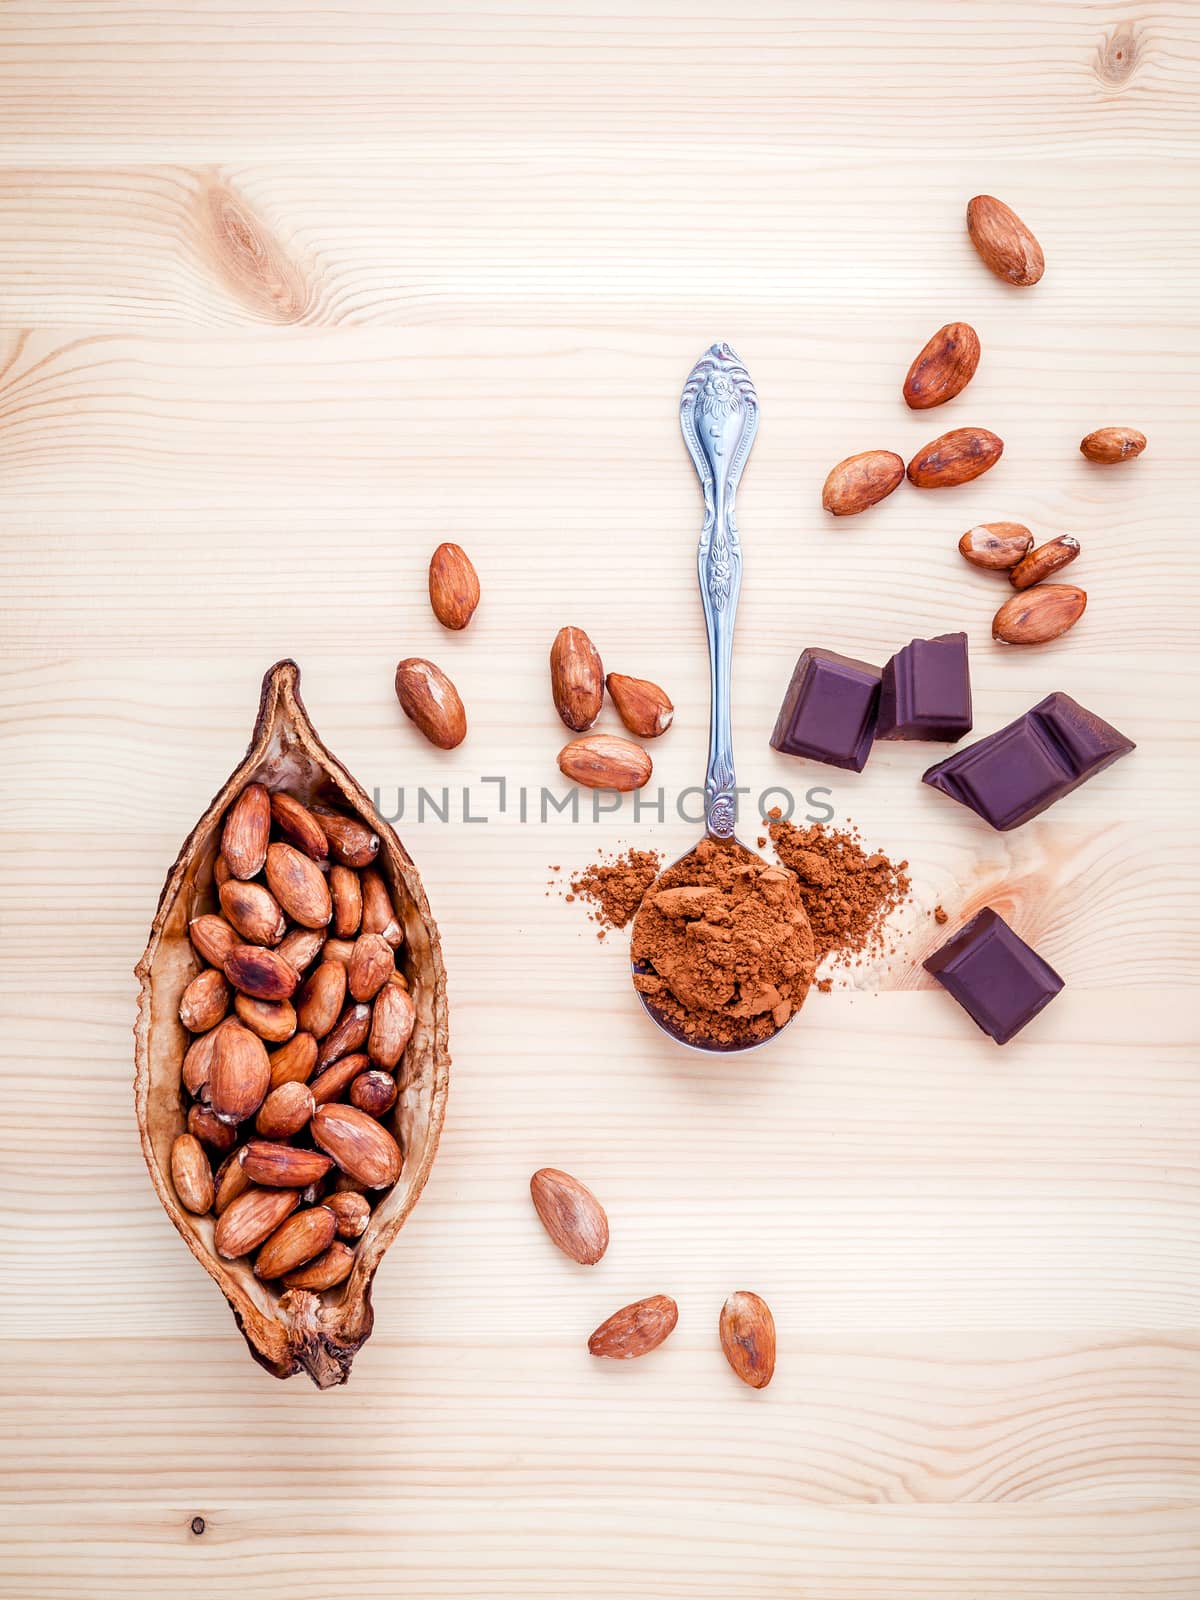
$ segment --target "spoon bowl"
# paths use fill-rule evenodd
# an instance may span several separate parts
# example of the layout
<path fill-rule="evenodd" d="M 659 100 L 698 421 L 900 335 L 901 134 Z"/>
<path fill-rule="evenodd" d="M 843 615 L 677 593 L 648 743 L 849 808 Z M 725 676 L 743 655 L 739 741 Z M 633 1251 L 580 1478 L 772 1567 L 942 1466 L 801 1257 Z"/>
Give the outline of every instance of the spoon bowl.
<path fill-rule="evenodd" d="M 732 643 L 742 569 L 742 550 L 735 517 L 736 488 L 757 432 L 759 416 L 758 398 L 747 370 L 731 346 L 722 342 L 708 348 L 692 368 L 681 395 L 680 418 L 683 436 L 703 490 L 704 520 L 699 540 L 697 568 L 708 643 L 710 671 L 710 735 L 705 787 L 705 838 L 736 845 L 756 856 L 735 834 L 737 797 L 732 741 L 731 694 Z M 704 1053 L 732 1054 L 756 1048 L 779 1035 L 796 1014 L 765 1038 L 731 1042 L 686 1033 L 639 988 L 637 994 L 646 1013 L 662 1031 L 681 1044 Z M 645 962 L 633 962 L 634 977 L 651 971 Z M 693 853 L 694 845 L 671 865 L 677 865 Z"/>

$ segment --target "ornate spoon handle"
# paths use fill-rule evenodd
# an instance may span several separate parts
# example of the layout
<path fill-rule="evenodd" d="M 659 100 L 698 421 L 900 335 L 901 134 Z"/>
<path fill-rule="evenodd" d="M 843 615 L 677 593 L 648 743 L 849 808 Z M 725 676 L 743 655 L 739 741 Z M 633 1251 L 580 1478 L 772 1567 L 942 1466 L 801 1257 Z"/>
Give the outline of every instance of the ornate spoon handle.
<path fill-rule="evenodd" d="M 707 630 L 710 664 L 710 743 L 705 788 L 706 831 L 713 838 L 732 837 L 736 820 L 736 780 L 733 757 L 731 711 L 731 664 L 733 636 L 743 559 L 735 518 L 735 492 L 758 427 L 758 400 L 750 377 L 732 347 L 722 342 L 709 347 L 690 372 L 681 397 L 681 428 L 703 490 L 705 514 L 698 549 L 698 574 Z"/>

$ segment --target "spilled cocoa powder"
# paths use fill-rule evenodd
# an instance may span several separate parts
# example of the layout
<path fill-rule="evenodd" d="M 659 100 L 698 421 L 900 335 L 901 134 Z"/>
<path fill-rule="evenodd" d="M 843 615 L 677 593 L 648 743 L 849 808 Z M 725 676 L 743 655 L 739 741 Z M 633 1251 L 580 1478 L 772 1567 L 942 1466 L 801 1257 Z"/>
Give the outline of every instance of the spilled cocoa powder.
<path fill-rule="evenodd" d="M 630 848 L 617 855 L 597 861 L 570 880 L 567 901 L 581 900 L 593 905 L 592 919 L 600 925 L 598 937 L 603 939 L 609 928 L 623 929 L 636 912 L 647 890 L 661 872 L 662 858 L 658 852 Z"/>
<path fill-rule="evenodd" d="M 815 968 L 813 939 L 794 873 L 765 861 L 736 842 L 706 839 L 661 875 L 645 897 L 634 921 L 631 952 L 635 967 L 634 984 L 663 1019 L 686 1039 L 727 1046 L 753 1043 L 772 1036 L 804 1002 Z"/>
<path fill-rule="evenodd" d="M 910 897 L 907 860 L 894 864 L 881 852 L 866 852 L 857 829 L 851 825 L 838 829 L 821 824 L 805 827 L 771 816 L 768 829 L 776 854 L 800 879 L 800 895 L 812 927 L 818 965 L 831 956 L 836 967 L 849 967 L 886 951 L 884 925 L 888 916 Z"/>

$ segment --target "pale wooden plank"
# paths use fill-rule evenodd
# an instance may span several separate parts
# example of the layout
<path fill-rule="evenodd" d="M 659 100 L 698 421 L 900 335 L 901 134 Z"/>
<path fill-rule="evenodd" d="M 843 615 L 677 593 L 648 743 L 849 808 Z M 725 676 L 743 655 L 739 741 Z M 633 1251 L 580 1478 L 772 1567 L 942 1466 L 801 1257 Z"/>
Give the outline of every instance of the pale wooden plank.
<path fill-rule="evenodd" d="M 986 324 L 980 333 L 996 351 L 995 369 L 939 419 L 906 412 L 897 395 L 899 380 L 932 324 L 925 315 L 898 334 L 891 313 L 878 312 L 854 324 L 859 350 L 881 353 L 847 362 L 845 328 L 766 325 L 759 308 L 752 327 L 731 301 L 718 328 L 683 297 L 665 325 L 621 346 L 604 330 L 537 331 L 491 325 L 470 339 L 450 328 L 254 331 L 236 335 L 81 335 L 43 330 L 11 337 L 0 383 L 0 460 L 14 508 L 40 505 L 51 491 L 58 510 L 148 505 L 164 497 L 205 507 L 386 504 L 402 508 L 412 494 L 450 493 L 469 460 L 495 497 L 513 494 L 531 515 L 553 513 L 556 542 L 572 527 L 580 505 L 601 503 L 612 523 L 656 516 L 656 500 L 623 500 L 619 518 L 603 494 L 619 471 L 625 496 L 649 479 L 686 515 L 688 543 L 695 539 L 695 489 L 679 456 L 677 394 L 701 326 L 737 339 L 754 370 L 763 406 L 762 438 L 745 486 L 744 518 L 749 539 L 755 510 L 774 491 L 802 526 L 829 523 L 818 511 L 820 483 L 833 461 L 873 441 L 910 455 L 940 430 L 972 420 L 988 423 L 1006 442 L 1005 457 L 989 476 L 956 492 L 902 491 L 861 525 L 886 528 L 901 541 L 949 513 L 954 531 L 1021 497 L 1032 480 L 1070 500 L 1072 523 L 1085 525 L 1091 505 L 1178 517 L 1190 475 L 1188 444 L 1196 399 L 1182 352 L 1195 351 L 1195 329 L 1175 326 L 1122 352 L 1119 372 L 1091 326 L 1054 345 Z M 1090 466 L 1077 452 L 1083 432 L 1113 414 L 1137 420 L 1155 440 L 1155 452 L 1117 474 Z M 78 480 L 63 479 L 67 462 L 80 471 Z M 844 541 L 859 531 L 833 527 Z"/>
<path fill-rule="evenodd" d="M 30 1451 L 64 1496 L 121 1512 L 132 1495 L 162 1511 L 191 1504 L 222 1532 L 222 1508 L 247 1500 L 284 1500 L 319 1511 L 331 1499 L 359 1497 L 380 1506 L 394 1495 L 426 1507 L 440 1495 L 485 1493 L 516 1508 L 556 1477 L 565 1493 L 582 1488 L 611 1508 L 636 1491 L 677 1502 L 721 1492 L 730 1506 L 981 1504 L 1091 1506 L 1194 1500 L 1200 1490 L 1200 1348 L 1194 1342 L 1115 1332 L 1090 1342 L 1057 1342 L 1014 1333 L 969 1336 L 880 1334 L 875 1340 L 828 1342 L 812 1327 L 793 1328 L 768 1400 L 747 1395 L 724 1368 L 710 1316 L 698 1325 L 686 1316 L 668 1349 L 647 1365 L 610 1374 L 603 1389 L 610 1441 L 596 1441 L 593 1391 L 582 1341 L 533 1327 L 520 1345 L 483 1326 L 475 1340 L 425 1342 L 379 1329 L 360 1360 L 368 1383 L 333 1405 L 310 1388 L 282 1387 L 246 1364 L 232 1345 L 182 1332 L 169 1339 L 96 1338 L 84 1364 L 63 1341 L 9 1340 L 7 1362 L 19 1367 Z M 320 1468 L 279 1448 L 292 1432 L 320 1438 Z M 8 1504 L 23 1490 L 29 1455 L 6 1473 Z M 86 1446 L 95 1437 L 106 1441 L 102 1466 Z"/>
<path fill-rule="evenodd" d="M 1005 189 L 1040 236 L 1051 266 L 1036 295 L 1019 298 L 980 267 L 965 233 L 965 202 L 984 180 L 962 163 L 948 166 L 943 184 L 929 185 L 928 157 L 899 148 L 882 163 L 872 151 L 769 144 L 753 152 L 664 140 L 623 161 L 619 184 L 604 145 L 480 147 L 465 130 L 460 143 L 374 151 L 370 160 L 143 166 L 0 166 L 0 286 L 8 324 L 84 330 L 273 325 L 431 326 L 483 320 L 538 330 L 588 323 L 625 343 L 689 306 L 701 320 L 749 316 L 755 326 L 830 315 L 872 318 L 891 307 L 880 347 L 845 342 L 841 358 L 849 371 L 904 338 L 903 317 L 916 337 L 893 384 L 933 327 L 965 308 L 996 336 L 1056 346 L 1114 314 L 1145 329 L 1168 369 L 1178 363 L 1176 317 L 1190 302 L 1197 164 L 1127 148 L 1119 164 L 1072 156 L 1064 186 L 1062 164 L 1024 158 L 1004 162 Z M 1129 296 L 1151 273 L 1159 292 Z M 982 373 L 992 375 L 1000 351 L 991 343 Z M 713 229 L 714 212 L 731 224 Z"/>
<path fill-rule="evenodd" d="M 436 1494 L 407 1505 L 331 1499 L 319 1507 L 259 1499 L 251 1505 L 221 1502 L 211 1508 L 214 1528 L 197 1540 L 190 1530 L 191 1504 L 163 1508 L 134 1501 L 97 1512 L 86 1499 L 63 1499 L 30 1523 L 28 1510 L 14 1521 L 7 1548 L 8 1571 L 29 1600 L 122 1594 L 151 1597 L 250 1580 L 265 1599 L 318 1600 L 347 1583 L 347 1552 L 352 1552 L 353 1587 L 364 1596 L 552 1597 L 605 1600 L 615 1592 L 662 1600 L 700 1596 L 782 1600 L 809 1589 L 834 1600 L 959 1600 L 964 1593 L 976 1600 L 1192 1600 L 1200 1579 L 1195 1517 L 1192 1507 L 1064 1512 L 990 1507 L 929 1510 L 730 1505 L 718 1492 L 662 1503 L 581 1499 L 561 1490 L 528 1497 L 517 1508 L 487 1489 L 472 1498 L 470 1540 L 463 1539 L 463 1504 Z"/>
<path fill-rule="evenodd" d="M 358 4 L 351 13 L 264 0 L 249 8 L 214 0 L 183 12 L 151 0 L 95 8 L 57 1 L 6 7 L 0 73 L 0 138 L 4 152 L 90 159 L 99 126 L 116 157 L 174 159 L 285 149 L 293 156 L 380 149 L 402 141 L 459 139 L 567 141 L 599 138 L 635 151 L 664 140 L 711 147 L 776 145 L 877 150 L 884 159 L 898 146 L 936 151 L 940 171 L 947 147 L 998 164 L 1018 155 L 1078 150 L 1124 155 L 1133 141 L 1168 156 L 1193 147 L 1188 89 L 1195 83 L 1197 49 L 1188 6 L 1136 6 L 1118 19 L 1075 0 L 1029 0 L 1002 9 L 931 0 L 911 23 L 882 0 L 850 0 L 835 11 L 762 0 L 733 19 L 720 7 L 670 0 L 596 7 L 585 0 L 530 0 L 515 16 L 506 1 Z"/>

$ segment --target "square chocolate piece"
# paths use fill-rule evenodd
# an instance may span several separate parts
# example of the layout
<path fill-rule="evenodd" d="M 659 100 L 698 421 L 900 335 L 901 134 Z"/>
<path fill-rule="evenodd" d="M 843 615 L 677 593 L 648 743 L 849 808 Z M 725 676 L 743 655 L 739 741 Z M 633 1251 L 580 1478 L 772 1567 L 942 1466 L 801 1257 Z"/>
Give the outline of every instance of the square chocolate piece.
<path fill-rule="evenodd" d="M 1008 831 L 1028 821 L 1136 747 L 1134 743 L 1063 692 L 1056 692 L 1001 730 L 978 741 L 927 770 L 922 781 L 972 809 L 998 831 Z"/>
<path fill-rule="evenodd" d="M 915 740 L 955 742 L 972 729 L 972 708 L 966 632 L 960 632 L 927 639 L 916 639 L 896 653 L 883 668 L 876 738 L 888 740 Z"/>
<path fill-rule="evenodd" d="M 797 661 L 770 740 L 771 746 L 782 753 L 814 759 L 845 770 L 861 771 L 865 765 L 874 739 L 880 688 L 880 671 L 871 665 L 824 649 L 805 649 Z"/>
<path fill-rule="evenodd" d="M 1002 1046 L 1027 1025 L 1065 985 L 1062 979 L 992 908 L 985 908 L 924 963 L 924 967 L 958 1001 L 984 1032 Z"/>

